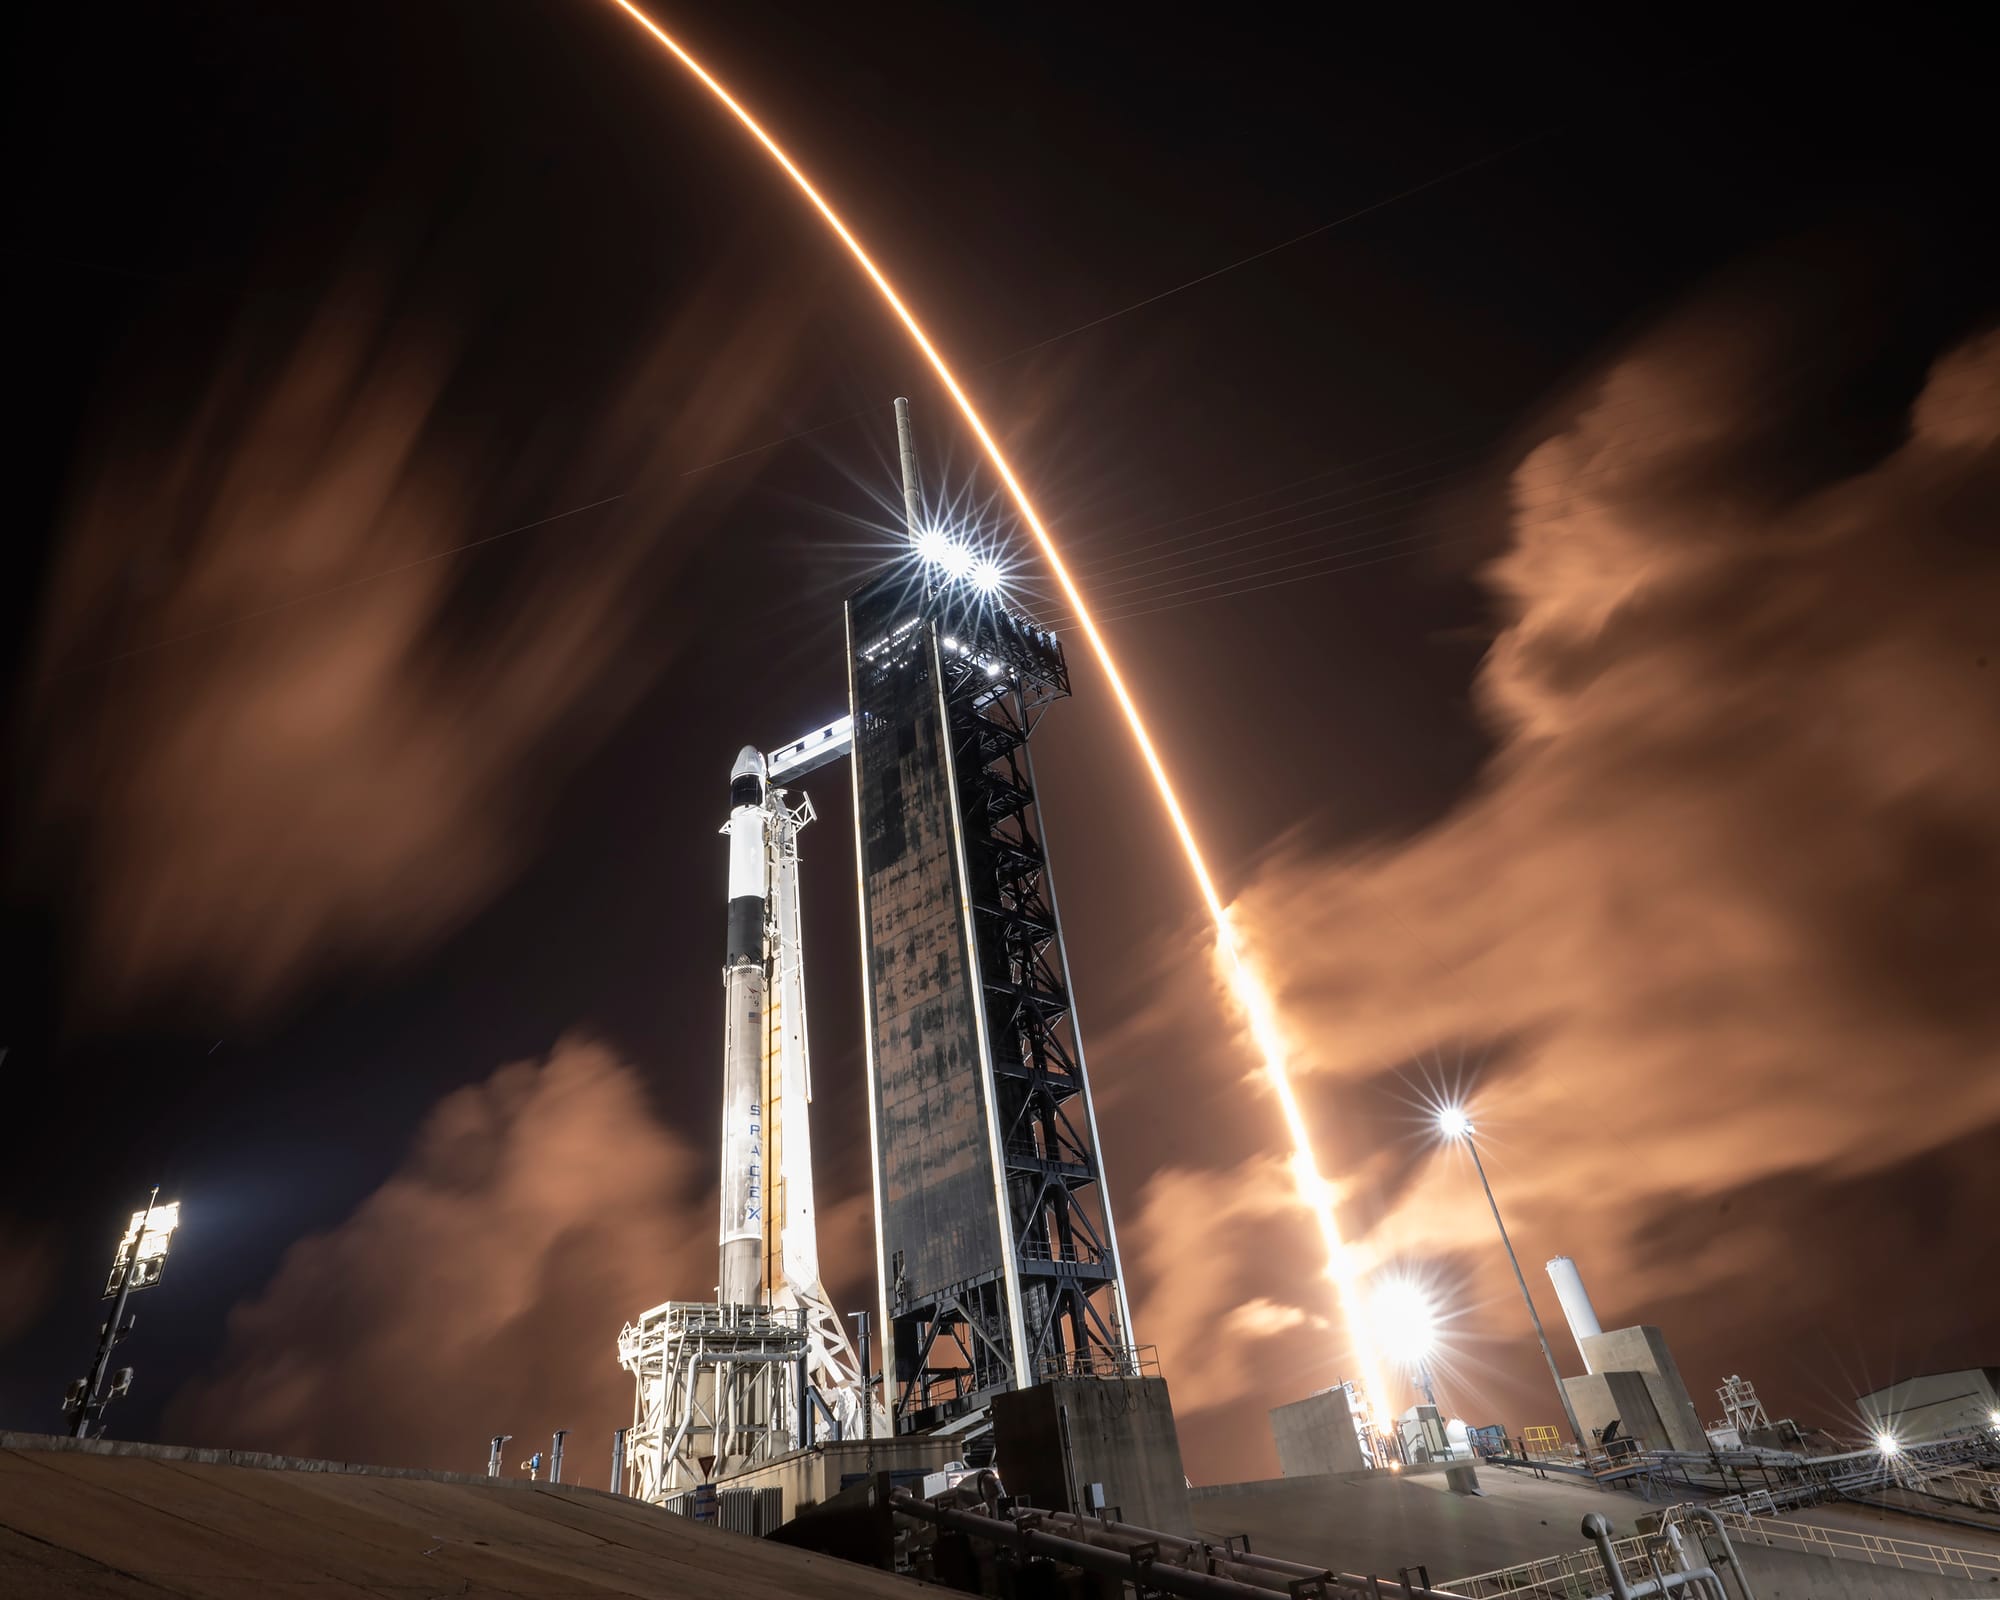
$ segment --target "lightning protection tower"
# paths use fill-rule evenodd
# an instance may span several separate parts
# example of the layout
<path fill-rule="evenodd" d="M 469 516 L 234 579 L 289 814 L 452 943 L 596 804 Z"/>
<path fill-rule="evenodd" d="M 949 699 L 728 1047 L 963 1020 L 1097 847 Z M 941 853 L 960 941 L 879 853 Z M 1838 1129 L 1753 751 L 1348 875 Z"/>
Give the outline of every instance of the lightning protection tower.
<path fill-rule="evenodd" d="M 1046 709 L 1071 691 L 1061 642 L 1006 599 L 997 572 L 940 530 L 923 526 L 904 400 L 896 402 L 913 555 L 848 598 L 846 611 L 873 1179 L 885 1365 L 884 1400 L 900 1432 L 932 1427 L 974 1410 L 990 1395 L 1064 1373 L 1137 1374 L 1123 1282 L 1030 757 L 1030 739 Z"/>

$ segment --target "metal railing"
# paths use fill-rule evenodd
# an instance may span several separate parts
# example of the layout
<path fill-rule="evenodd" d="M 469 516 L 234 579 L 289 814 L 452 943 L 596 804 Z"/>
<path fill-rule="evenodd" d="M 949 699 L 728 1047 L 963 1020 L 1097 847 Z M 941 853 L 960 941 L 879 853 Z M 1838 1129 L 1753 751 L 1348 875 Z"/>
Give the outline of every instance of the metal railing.
<path fill-rule="evenodd" d="M 710 1302 L 674 1302 L 657 1309 L 665 1313 L 663 1320 L 669 1336 L 707 1335 L 744 1336 L 755 1338 L 797 1336 L 806 1332 L 806 1310 L 755 1305 L 727 1305 Z"/>
<path fill-rule="evenodd" d="M 1561 1453 L 1563 1448 L 1559 1431 L 1553 1424 L 1524 1427 L 1522 1437 L 1524 1454 L 1530 1458 Z"/>
<path fill-rule="evenodd" d="M 2000 1579 L 2000 1553 L 1973 1550 L 1751 1514 L 1718 1501 L 1704 1507 L 1694 1502 L 1675 1506 L 1665 1514 L 1665 1526 L 1679 1526 L 1680 1536 L 1694 1551 L 1706 1550 L 1703 1519 L 1693 1513 L 1706 1509 L 1719 1516 L 1739 1551 L 1746 1544 L 1946 1576 L 1988 1580 Z M 1443 1581 L 1438 1588 L 1471 1600 L 1587 1600 L 1612 1590 L 1599 1551 L 1588 1547 L 1480 1574 Z M 1639 1535 L 1610 1543 L 1622 1577 L 1634 1586 L 1673 1566 L 1659 1535 Z"/>
<path fill-rule="evenodd" d="M 1936 1574 L 1986 1579 L 2000 1578 L 2000 1554 L 1978 1551 L 1777 1518 L 1760 1518 L 1732 1510 L 1718 1512 L 1737 1544 L 1753 1544 Z M 1669 1517 L 1680 1521 L 1686 1507 L 1674 1507 Z M 1699 1523 L 1686 1522 L 1688 1534 L 1699 1535 Z"/>
<path fill-rule="evenodd" d="M 1122 1347 L 1118 1349 L 1093 1348 L 1080 1351 L 1067 1351 L 1045 1356 L 1041 1359 L 1039 1376 L 1044 1379 L 1064 1377 L 1126 1377 L 1159 1376 L 1160 1368 L 1156 1345 Z"/>
<path fill-rule="evenodd" d="M 1912 1473 L 1905 1479 L 1904 1486 L 1922 1493 L 1955 1500 L 1970 1507 L 1990 1512 L 2000 1511 L 2000 1472 L 1973 1465 L 1949 1465 L 1933 1471 Z"/>
<path fill-rule="evenodd" d="M 1064 1264 L 1095 1266 L 1105 1265 L 1102 1253 L 1087 1247 L 1081 1249 L 1073 1244 L 1055 1248 L 1042 1241 L 1031 1240 L 1020 1245 L 1019 1254 L 1021 1259 L 1031 1261 L 1049 1261 Z"/>
<path fill-rule="evenodd" d="M 1473 1600 L 1494 1600 L 1498 1597 L 1530 1597 L 1534 1600 L 1585 1600 L 1604 1594 L 1610 1586 L 1600 1554 L 1595 1548 L 1584 1548 L 1476 1575 L 1446 1580 L 1437 1585 L 1441 1590 Z M 1614 1541 L 1611 1546 L 1623 1577 L 1633 1585 L 1655 1575 L 1655 1560 L 1648 1548 L 1649 1540 L 1644 1535 Z"/>

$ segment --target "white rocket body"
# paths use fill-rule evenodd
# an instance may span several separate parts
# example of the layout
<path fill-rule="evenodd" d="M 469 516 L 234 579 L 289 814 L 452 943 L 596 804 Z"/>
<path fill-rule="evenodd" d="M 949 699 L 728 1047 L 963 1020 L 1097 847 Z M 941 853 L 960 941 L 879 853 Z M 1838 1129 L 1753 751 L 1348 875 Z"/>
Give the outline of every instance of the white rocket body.
<path fill-rule="evenodd" d="M 765 1301 L 764 1243 L 766 1234 L 765 1107 L 763 1103 L 766 992 L 765 935 L 769 888 L 766 837 L 766 763 L 761 751 L 745 746 L 732 769 L 728 895 L 728 937 L 725 970 L 725 1051 L 723 1093 L 719 1299 L 725 1305 L 753 1305 Z"/>
<path fill-rule="evenodd" d="M 1599 1320 L 1573 1260 L 1566 1256 L 1558 1256 L 1546 1262 L 1546 1268 L 1585 1366 L 1586 1374 L 1593 1369 L 1583 1341 L 1602 1332 Z"/>
<path fill-rule="evenodd" d="M 820 1281 L 809 1118 L 811 1088 L 799 892 L 798 831 L 814 817 L 809 800 L 788 807 L 783 788 L 772 786 L 772 759 L 746 746 L 732 767 L 726 961 L 719 1302 L 805 1312 L 808 1382 L 831 1412 L 841 1436 L 890 1431 L 889 1419 L 873 1401 L 849 1335 Z M 835 724 L 789 752 L 817 765 L 814 753 L 837 745 Z M 793 1416 L 794 1437 L 803 1437 L 805 1418 Z M 798 769 L 797 759 L 780 776 Z"/>

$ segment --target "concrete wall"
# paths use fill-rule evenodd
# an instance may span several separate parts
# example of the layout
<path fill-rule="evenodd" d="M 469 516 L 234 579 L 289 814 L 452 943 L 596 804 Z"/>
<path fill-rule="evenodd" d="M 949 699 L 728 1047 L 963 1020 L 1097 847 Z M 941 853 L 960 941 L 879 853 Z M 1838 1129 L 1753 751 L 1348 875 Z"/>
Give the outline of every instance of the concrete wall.
<path fill-rule="evenodd" d="M 1678 1429 L 1660 1409 L 1663 1403 L 1672 1407 L 1678 1398 L 1670 1380 L 1653 1373 L 1614 1369 L 1562 1380 L 1581 1427 L 1594 1436 L 1616 1418 L 1620 1424 L 1619 1436 L 1635 1439 L 1643 1449 L 1705 1450 L 1705 1435 L 1698 1435 L 1702 1443 L 1689 1443 L 1688 1407 L 1681 1412 Z"/>
<path fill-rule="evenodd" d="M 1991 1581 L 1958 1577 L 1944 1577 L 1896 1567 L 1739 1543 L 1736 1550 L 1758 1600 L 1971 1600 L 1971 1596 L 1992 1600 L 2000 1586 Z M 1725 1584 L 1731 1583 L 1731 1575 L 1724 1571 Z"/>
<path fill-rule="evenodd" d="M 1701 1421 L 1661 1329 L 1651 1325 L 1637 1325 L 1586 1337 L 1580 1344 L 1594 1376 L 1618 1372 L 1647 1373 L 1646 1389 L 1666 1435 L 1666 1447 L 1693 1452 L 1704 1452 L 1709 1447 Z"/>
<path fill-rule="evenodd" d="M 1857 1406 L 1874 1428 L 1887 1428 L 1907 1443 L 1937 1438 L 1953 1432 L 1988 1426 L 2000 1402 L 2000 1369 L 1973 1369 L 1919 1376 L 1858 1397 Z"/>
<path fill-rule="evenodd" d="M 1617 1402 L 1612 1398 L 1606 1373 L 1594 1372 L 1581 1377 L 1563 1379 L 1563 1387 L 1577 1416 L 1578 1423 L 1588 1437 L 1593 1437 L 1614 1419 L 1619 1417 Z"/>
<path fill-rule="evenodd" d="M 784 1521 L 839 1494 L 845 1479 L 866 1475 L 872 1455 L 873 1469 L 897 1474 L 936 1471 L 957 1458 L 961 1445 L 956 1440 L 914 1436 L 891 1439 L 838 1441 L 795 1452 L 722 1481 L 721 1486 L 734 1489 L 776 1487 L 784 1492 Z"/>
<path fill-rule="evenodd" d="M 1689 1449 L 1684 1428 L 1677 1432 L 1659 1410 L 1665 1381 L 1653 1373 L 1614 1371 L 1604 1374 L 1612 1403 L 1620 1420 L 1621 1434 L 1638 1439 L 1641 1448 L 1650 1450 Z"/>
<path fill-rule="evenodd" d="M 1654 1374 L 1630 1371 L 1612 1371 L 1604 1374 L 1611 1397 L 1621 1424 L 1621 1432 L 1637 1439 L 1643 1449 L 1665 1450 L 1677 1447 L 1661 1414 L 1650 1385 L 1660 1381 Z"/>
<path fill-rule="evenodd" d="M 1269 1414 L 1283 1477 L 1292 1477 L 1365 1470 L 1365 1464 L 1356 1435 L 1346 1390 L 1334 1389 L 1272 1409 Z"/>
<path fill-rule="evenodd" d="M 1122 1521 L 1179 1535 L 1193 1534 L 1186 1481 L 1167 1384 L 1162 1378 L 1063 1378 L 992 1397 L 997 1469 L 1008 1492 L 1050 1509 L 1082 1511 L 1087 1484 L 1102 1483 L 1107 1506 L 1118 1509 Z"/>

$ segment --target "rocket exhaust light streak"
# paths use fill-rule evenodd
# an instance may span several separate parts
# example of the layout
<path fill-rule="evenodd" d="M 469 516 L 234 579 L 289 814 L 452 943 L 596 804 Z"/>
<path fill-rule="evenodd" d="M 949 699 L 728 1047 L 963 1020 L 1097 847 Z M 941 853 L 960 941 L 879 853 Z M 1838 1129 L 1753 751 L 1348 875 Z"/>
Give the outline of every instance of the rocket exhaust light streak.
<path fill-rule="evenodd" d="M 1301 1199 L 1317 1220 L 1369 1408 L 1378 1421 L 1390 1415 L 1379 1360 L 1373 1345 L 1359 1275 L 1341 1235 L 1329 1186 L 1320 1172 L 1288 1069 L 1288 1050 L 1268 990 L 1242 950 L 1190 824 L 1138 708 L 1085 601 L 1019 479 L 968 394 L 905 302 L 845 222 L 788 154 L 723 84 L 631 0 L 610 0 L 680 62 L 742 126 L 786 174 L 870 280 L 951 397 L 1029 527 L 1113 691 L 1209 911 L 1232 989 L 1243 1011 L 1292 1141 L 1294 1174 Z"/>

